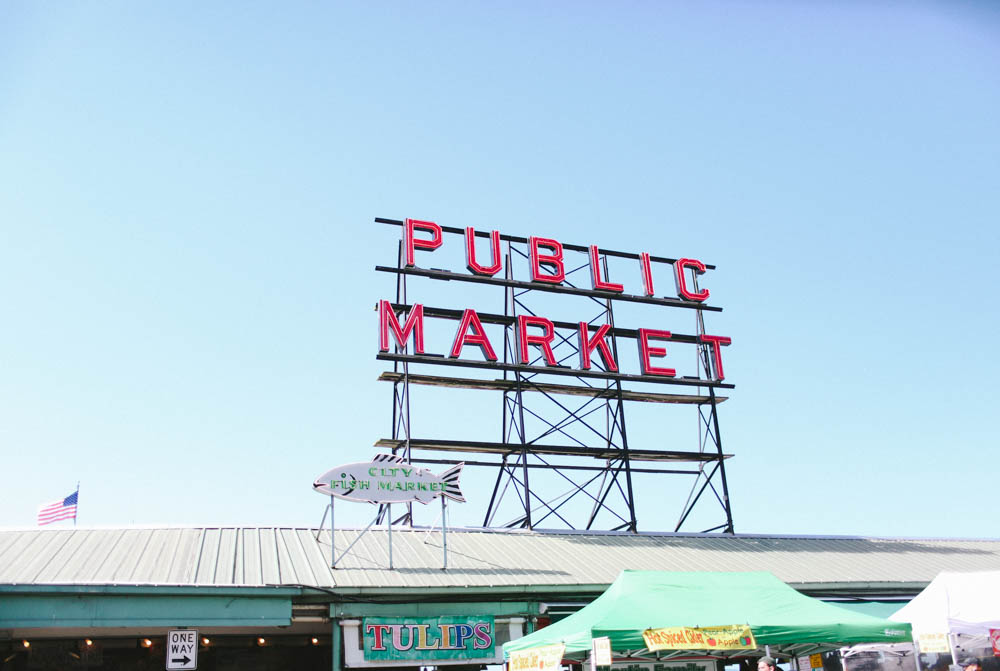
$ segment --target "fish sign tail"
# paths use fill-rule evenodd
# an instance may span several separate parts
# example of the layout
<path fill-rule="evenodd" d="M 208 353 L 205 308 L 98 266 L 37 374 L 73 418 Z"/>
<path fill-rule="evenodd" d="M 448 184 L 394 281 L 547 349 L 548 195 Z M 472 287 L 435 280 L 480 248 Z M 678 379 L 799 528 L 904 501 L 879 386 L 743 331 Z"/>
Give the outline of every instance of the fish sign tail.
<path fill-rule="evenodd" d="M 442 496 L 452 499 L 459 502 L 466 502 L 459 486 L 459 480 L 464 461 L 443 472 L 439 475 L 445 486 Z"/>

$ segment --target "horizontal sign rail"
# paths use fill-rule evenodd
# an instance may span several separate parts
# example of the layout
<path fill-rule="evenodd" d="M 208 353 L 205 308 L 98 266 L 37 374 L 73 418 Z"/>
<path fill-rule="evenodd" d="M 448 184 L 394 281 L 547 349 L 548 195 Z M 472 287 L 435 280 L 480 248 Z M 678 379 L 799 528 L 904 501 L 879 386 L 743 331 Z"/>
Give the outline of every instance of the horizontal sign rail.
<path fill-rule="evenodd" d="M 439 440 L 435 439 L 390 439 L 384 438 L 375 442 L 374 447 L 382 449 L 399 449 L 408 445 L 412 449 L 495 454 L 520 454 L 524 449 L 533 454 L 542 454 L 590 457 L 601 459 L 622 459 L 625 451 L 615 448 L 566 445 L 549 445 L 533 443 L 528 444 L 474 441 Z M 627 451 L 631 460 L 670 462 L 713 462 L 719 460 L 720 455 L 716 453 L 639 449 L 631 448 Z M 733 455 L 722 455 L 723 458 L 729 458 Z"/>
<path fill-rule="evenodd" d="M 714 312 L 722 312 L 721 307 L 707 305 L 703 303 L 672 298 L 662 298 L 588 289 L 536 282 L 502 279 L 488 276 L 474 275 L 445 270 L 410 267 L 376 266 L 375 270 L 379 272 L 418 276 L 447 281 L 458 281 L 516 288 L 526 290 L 537 290 L 546 292 L 614 300 L 671 307 L 677 307 Z"/>
<path fill-rule="evenodd" d="M 734 384 L 697 378 L 626 374 L 574 369 L 567 367 L 536 366 L 495 362 L 454 359 L 443 356 L 399 354 L 386 352 L 377 354 L 377 360 L 395 361 L 403 363 L 466 367 L 515 372 L 527 375 L 556 375 L 611 380 L 624 382 L 664 384 L 698 387 L 709 387 L 729 389 L 735 388 Z"/>
<path fill-rule="evenodd" d="M 379 381 L 402 383 L 405 377 L 412 384 L 467 389 L 475 389 L 513 392 L 517 390 L 517 380 L 496 379 L 492 380 L 416 374 L 411 373 L 407 375 L 398 372 L 386 371 L 378 376 Z M 585 397 L 616 399 L 619 393 L 615 387 L 593 387 L 539 383 L 527 380 L 522 380 L 521 392 L 529 391 Z M 671 394 L 621 390 L 622 400 L 642 402 L 700 405 L 712 403 L 711 396 L 703 395 Z M 724 402 L 729 397 L 715 396 L 716 403 Z"/>
<path fill-rule="evenodd" d="M 467 466 L 515 469 L 519 470 L 523 468 L 533 469 L 601 472 L 609 470 L 607 466 L 598 466 L 551 464 L 542 463 L 536 464 L 526 464 L 509 462 L 505 464 L 500 462 L 448 459 L 435 459 L 411 458 L 410 462 L 414 464 L 439 464 L 437 465 L 462 463 Z M 631 466 L 630 473 L 686 475 L 699 475 L 703 471 L 691 469 L 642 468 Z"/>

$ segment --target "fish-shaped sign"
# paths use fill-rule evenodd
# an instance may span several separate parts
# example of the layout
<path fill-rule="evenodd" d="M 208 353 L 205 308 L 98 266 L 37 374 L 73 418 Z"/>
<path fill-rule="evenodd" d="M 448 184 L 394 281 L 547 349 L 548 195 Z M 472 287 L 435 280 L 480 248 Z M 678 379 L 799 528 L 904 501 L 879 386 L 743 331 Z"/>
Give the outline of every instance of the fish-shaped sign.
<path fill-rule="evenodd" d="M 318 492 L 353 501 L 376 503 L 394 503 L 416 501 L 426 504 L 440 495 L 460 502 L 465 501 L 459 486 L 459 479 L 464 463 L 460 463 L 438 475 L 433 474 L 429 469 L 417 468 L 398 455 L 377 454 L 372 461 L 347 464 L 327 471 L 317 478 L 313 484 L 313 489 Z"/>

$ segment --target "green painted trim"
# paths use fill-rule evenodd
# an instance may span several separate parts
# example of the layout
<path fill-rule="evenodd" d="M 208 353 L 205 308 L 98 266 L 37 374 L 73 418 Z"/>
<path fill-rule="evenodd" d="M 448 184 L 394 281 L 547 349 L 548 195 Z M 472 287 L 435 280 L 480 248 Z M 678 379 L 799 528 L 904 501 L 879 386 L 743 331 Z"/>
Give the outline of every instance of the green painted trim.
<path fill-rule="evenodd" d="M 862 582 L 787 582 L 789 586 L 801 592 L 820 592 L 843 591 L 877 592 L 882 591 L 905 592 L 915 590 L 919 592 L 928 586 L 929 581 L 909 581 L 891 582 L 887 581 L 875 582 Z"/>
<path fill-rule="evenodd" d="M 388 617 L 426 617 L 449 616 L 478 615 L 498 617 L 528 615 L 538 615 L 540 605 L 536 602 L 516 601 L 514 602 L 451 602 L 443 603 L 425 602 L 390 604 L 374 603 L 333 603 L 330 607 L 330 616 L 334 618 Z"/>
<path fill-rule="evenodd" d="M 470 585 L 441 587 L 346 587 L 338 586 L 330 589 L 336 595 L 367 597 L 391 597 L 421 600 L 431 596 L 453 597 L 460 594 L 463 598 L 474 597 L 494 597 L 498 595 L 525 595 L 533 598 L 540 596 L 550 597 L 563 594 L 586 595 L 599 595 L 609 587 L 610 583 L 595 584 L 535 585 L 509 586 Z"/>
<path fill-rule="evenodd" d="M 58 585 L 0 584 L 0 594 L 29 594 L 142 595 L 240 596 L 297 596 L 303 593 L 303 588 L 279 586 L 270 587 L 252 586 L 237 586 L 227 587 L 186 585 L 182 586 L 162 585 L 84 585 L 76 584 Z"/>
<path fill-rule="evenodd" d="M 291 624 L 292 606 L 290 598 L 284 596 L 268 597 L 226 596 L 156 596 L 51 594 L 47 595 L 9 594 L 2 597 L 0 613 L 0 628 L 132 627 L 261 626 L 287 626 Z"/>

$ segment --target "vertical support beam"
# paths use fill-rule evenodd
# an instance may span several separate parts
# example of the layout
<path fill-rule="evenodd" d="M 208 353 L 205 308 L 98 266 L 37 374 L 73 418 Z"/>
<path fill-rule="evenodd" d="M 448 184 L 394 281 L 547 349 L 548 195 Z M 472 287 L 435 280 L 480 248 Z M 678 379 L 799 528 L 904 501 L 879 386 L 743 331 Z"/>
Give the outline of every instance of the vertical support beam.
<path fill-rule="evenodd" d="M 522 446 L 521 453 L 521 458 L 523 485 L 523 496 L 524 516 L 521 526 L 529 529 L 533 528 L 531 513 L 531 499 L 529 478 L 528 457 L 524 416 L 522 380 L 522 373 L 514 371 L 515 387 L 515 392 L 518 432 Z M 513 287 L 506 287 L 505 314 L 513 319 L 512 328 L 516 328 L 517 318 L 516 301 Z M 508 280 L 513 279 L 510 254 L 508 254 L 508 261 L 505 275 Z M 516 343 L 516 337 L 511 339 Z M 505 351 L 505 361 L 508 354 Z"/>
<path fill-rule="evenodd" d="M 331 634 L 331 649 L 332 663 L 331 667 L 332 671 L 342 671 L 343 666 L 341 661 L 342 653 L 342 636 L 340 623 L 338 618 L 331 618 L 331 625 L 332 629 Z"/>
<path fill-rule="evenodd" d="M 331 542 L 331 568 L 335 568 L 336 553 L 335 550 L 335 539 L 334 532 L 335 528 L 334 523 L 334 496 L 330 495 L 330 520 Z"/>
<path fill-rule="evenodd" d="M 734 534 L 734 529 L 730 499 L 725 468 L 725 460 L 722 449 L 722 443 L 721 436 L 719 432 L 719 426 L 717 410 L 717 401 L 714 388 L 710 386 L 709 391 L 711 402 L 711 410 L 717 450 L 720 476 L 722 481 L 723 495 L 723 499 L 727 522 L 725 532 L 730 534 Z"/>
<path fill-rule="evenodd" d="M 635 511 L 634 496 L 625 418 L 624 399 L 620 380 L 616 380 L 617 417 L 613 425 L 618 427 L 621 438 L 622 448 L 622 458 L 625 469 L 629 515 L 629 530 L 637 534 L 637 520 Z M 619 360 L 617 345 L 617 338 L 614 334 L 615 327 L 613 309 L 613 302 L 609 297 L 606 302 L 606 310 L 608 322 L 611 326 L 611 336 L 612 350 L 615 360 Z M 603 260 L 605 278 L 609 276 L 609 271 L 606 255 Z M 612 428 L 608 426 L 608 437 L 609 443 L 613 435 Z"/>

